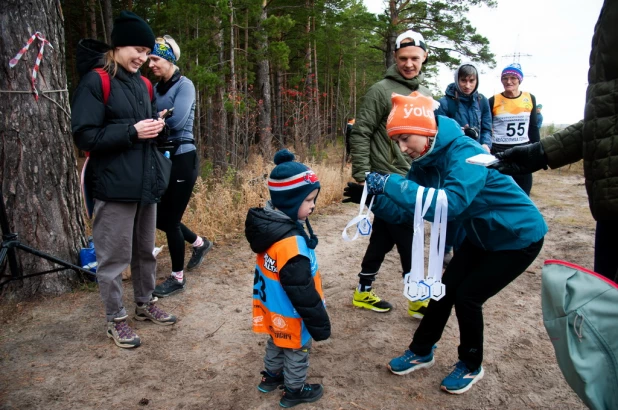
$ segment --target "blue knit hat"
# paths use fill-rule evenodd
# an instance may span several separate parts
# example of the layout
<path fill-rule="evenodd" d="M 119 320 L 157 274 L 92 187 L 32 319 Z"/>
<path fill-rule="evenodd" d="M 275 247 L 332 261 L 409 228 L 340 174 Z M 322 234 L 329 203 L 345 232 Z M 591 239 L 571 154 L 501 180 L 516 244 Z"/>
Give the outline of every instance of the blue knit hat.
<path fill-rule="evenodd" d="M 513 63 L 503 69 L 501 76 L 502 77 L 506 76 L 507 75 L 512 75 L 518 78 L 520 83 L 523 81 L 523 77 L 524 77 L 523 73 L 521 69 L 521 65 L 518 63 Z"/>
<path fill-rule="evenodd" d="M 272 204 L 278 209 L 283 212 L 295 222 L 298 218 L 298 211 L 302 203 L 311 192 L 316 189 L 320 190 L 320 184 L 316 174 L 307 166 L 299 162 L 294 161 L 295 155 L 288 150 L 284 149 L 277 152 L 274 157 L 275 167 L 269 176 L 268 183 Z"/>

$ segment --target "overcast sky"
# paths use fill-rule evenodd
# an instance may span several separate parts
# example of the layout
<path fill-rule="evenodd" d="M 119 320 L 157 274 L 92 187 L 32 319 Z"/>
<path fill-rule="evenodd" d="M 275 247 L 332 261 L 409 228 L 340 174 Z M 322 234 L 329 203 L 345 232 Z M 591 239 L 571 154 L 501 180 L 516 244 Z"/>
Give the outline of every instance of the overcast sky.
<path fill-rule="evenodd" d="M 519 90 L 531 92 L 536 97 L 537 103 L 543 104 L 544 126 L 550 123 L 567 124 L 576 122 L 583 118 L 592 34 L 602 6 L 603 0 L 524 0 L 514 1 L 498 0 L 498 6 L 492 9 L 485 7 L 473 7 L 467 17 L 479 33 L 489 39 L 491 51 L 495 54 L 497 65 L 494 71 L 485 66 L 481 67 L 479 91 L 488 97 L 503 91 L 500 81 L 500 74 L 503 68 L 514 61 L 513 54 L 520 54 L 519 61 L 525 76 Z M 369 12 L 380 13 L 384 10 L 384 0 L 363 0 Z M 443 91 L 453 79 L 452 71 L 443 70 L 439 78 L 438 87 Z"/>

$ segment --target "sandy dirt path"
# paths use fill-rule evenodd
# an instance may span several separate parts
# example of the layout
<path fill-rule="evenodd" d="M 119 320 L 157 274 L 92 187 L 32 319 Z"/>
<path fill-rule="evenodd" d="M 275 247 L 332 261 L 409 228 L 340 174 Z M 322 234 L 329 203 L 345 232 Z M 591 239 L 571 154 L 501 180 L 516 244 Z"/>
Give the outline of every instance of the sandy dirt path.
<path fill-rule="evenodd" d="M 254 257 L 242 235 L 239 240 L 229 244 L 217 243 L 201 267 L 188 275 L 188 289 L 183 293 L 161 301 L 161 305 L 182 319 L 172 328 L 136 321 L 132 322 L 144 345 L 131 351 L 118 348 L 106 337 L 102 305 L 97 292 L 84 290 L 36 301 L 0 305 L 0 409 L 278 409 L 279 392 L 263 394 L 257 391 L 266 336 L 251 333 L 251 300 Z M 419 322 L 407 316 L 397 254 L 391 251 L 373 288 L 396 308 L 385 315 L 352 307 L 351 300 L 367 238 L 350 243 L 341 241 L 341 231 L 358 209 L 350 205 L 333 205 L 311 220 L 320 241 L 317 249 L 332 326 L 332 337 L 328 341 L 314 343 L 308 381 L 324 383 L 326 395 L 314 404 L 299 406 L 303 409 L 582 409 L 586 408 L 563 380 L 542 322 L 540 292 L 542 263 L 546 259 L 562 259 L 592 268 L 594 223 L 589 213 L 582 176 L 552 171 L 536 174 L 533 197 L 551 227 L 541 255 L 528 270 L 485 306 L 485 377 L 467 393 L 458 397 L 441 392 L 438 386 L 457 360 L 458 327 L 454 312 L 436 349 L 436 366 L 405 376 L 392 375 L 385 367 L 389 360 L 403 352 Z M 157 275 L 162 279 L 169 270 L 168 255 L 162 253 Z M 126 309 L 133 310 L 131 285 L 125 281 Z"/>

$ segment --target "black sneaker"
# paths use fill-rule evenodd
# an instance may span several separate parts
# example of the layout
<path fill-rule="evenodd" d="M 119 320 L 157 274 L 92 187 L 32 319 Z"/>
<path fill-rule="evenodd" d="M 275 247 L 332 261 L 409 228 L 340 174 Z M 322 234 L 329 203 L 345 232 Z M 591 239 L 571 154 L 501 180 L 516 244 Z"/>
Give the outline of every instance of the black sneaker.
<path fill-rule="evenodd" d="M 275 376 L 271 376 L 269 372 L 265 371 L 261 371 L 262 376 L 260 384 L 257 387 L 260 392 L 267 393 L 277 389 L 284 384 L 284 379 L 283 372 L 281 372 Z"/>
<path fill-rule="evenodd" d="M 284 389 L 283 395 L 280 401 L 280 406 L 285 408 L 289 408 L 298 405 L 298 404 L 315 402 L 321 398 L 323 394 L 323 388 L 321 384 L 304 384 L 302 388 L 298 390 L 294 391 L 289 390 L 286 386 Z"/>
<path fill-rule="evenodd" d="M 180 282 L 172 275 L 159 285 L 157 285 L 153 292 L 153 295 L 159 297 L 165 297 L 170 296 L 177 293 L 185 290 L 186 284 L 186 277 L 183 277 L 183 281 Z"/>
<path fill-rule="evenodd" d="M 193 247 L 193 252 L 191 257 L 187 265 L 186 270 L 190 271 L 194 269 L 199 266 L 202 262 L 206 254 L 212 247 L 212 242 L 204 238 L 203 237 L 203 242 L 202 246 L 198 247 Z"/>

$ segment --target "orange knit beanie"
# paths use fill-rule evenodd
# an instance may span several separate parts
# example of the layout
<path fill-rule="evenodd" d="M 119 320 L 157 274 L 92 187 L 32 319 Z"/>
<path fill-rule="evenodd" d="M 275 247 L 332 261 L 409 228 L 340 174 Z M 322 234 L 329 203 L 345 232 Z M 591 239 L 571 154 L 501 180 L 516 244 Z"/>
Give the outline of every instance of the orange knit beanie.
<path fill-rule="evenodd" d="M 391 97 L 392 101 L 392 109 L 387 120 L 386 127 L 387 133 L 389 137 L 401 134 L 411 134 L 432 137 L 437 134 L 437 126 L 434 114 L 434 100 L 415 91 L 408 96 L 393 93 Z"/>

